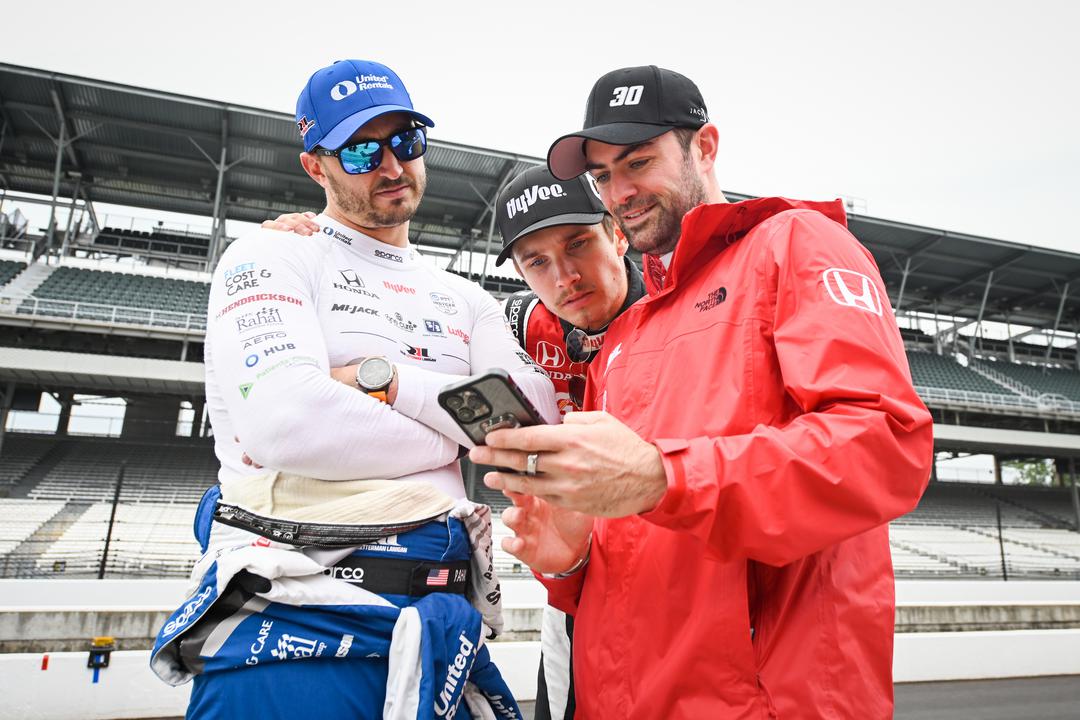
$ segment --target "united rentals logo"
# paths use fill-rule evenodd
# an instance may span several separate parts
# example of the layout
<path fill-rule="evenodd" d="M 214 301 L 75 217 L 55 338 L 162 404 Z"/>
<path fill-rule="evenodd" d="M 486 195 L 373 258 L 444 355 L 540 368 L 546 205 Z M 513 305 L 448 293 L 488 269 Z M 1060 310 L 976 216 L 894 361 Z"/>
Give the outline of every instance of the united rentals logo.
<path fill-rule="evenodd" d="M 837 268 L 829 268 L 822 273 L 822 279 L 829 296 L 838 305 L 855 308 L 881 316 L 883 306 L 882 299 L 874 282 L 870 277 L 859 272 Z"/>
<path fill-rule="evenodd" d="M 353 78 L 340 81 L 331 88 L 330 97 L 335 101 L 341 101 L 360 90 L 366 91 L 376 89 L 395 90 L 394 86 L 389 81 L 389 75 L 376 75 L 360 74 Z"/>
<path fill-rule="evenodd" d="M 523 193 L 518 196 L 507 201 L 506 208 L 508 218 L 512 218 L 519 212 L 523 214 L 527 213 L 531 207 L 539 201 L 544 201 L 554 198 L 561 198 L 567 195 L 561 184 L 553 183 L 549 185 L 534 185 L 525 189 Z"/>
<path fill-rule="evenodd" d="M 352 239 L 345 234 L 328 226 L 323 228 L 323 233 L 339 241 L 346 245 L 352 246 Z"/>
<path fill-rule="evenodd" d="M 720 287 L 708 294 L 705 299 L 699 302 L 695 303 L 695 308 L 700 312 L 704 312 L 714 308 L 726 300 L 726 287 Z"/>
<path fill-rule="evenodd" d="M 456 714 L 460 701 L 460 695 L 458 689 L 459 684 L 463 685 L 468 675 L 474 660 L 473 655 L 476 645 L 466 637 L 463 631 L 459 636 L 459 648 L 453 662 L 448 664 L 447 676 L 444 686 L 435 702 L 435 712 L 440 717 L 453 718 Z"/>

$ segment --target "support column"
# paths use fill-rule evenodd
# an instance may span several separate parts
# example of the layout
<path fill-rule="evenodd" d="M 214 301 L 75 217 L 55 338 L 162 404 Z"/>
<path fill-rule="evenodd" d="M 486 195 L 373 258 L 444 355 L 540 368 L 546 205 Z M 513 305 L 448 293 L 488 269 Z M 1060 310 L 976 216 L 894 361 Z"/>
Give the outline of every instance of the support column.
<path fill-rule="evenodd" d="M 1070 468 L 1071 490 L 1072 502 L 1076 521 L 1075 528 L 1077 532 L 1080 532 L 1080 490 L 1078 490 L 1076 471 L 1076 465 L 1075 458 L 1070 458 Z"/>
<path fill-rule="evenodd" d="M 63 392 L 59 394 L 59 399 L 61 407 L 56 430 L 56 435 L 61 436 L 67 436 L 68 432 L 71 414 L 74 401 L 72 392 Z"/>
<path fill-rule="evenodd" d="M 1048 340 L 1045 358 L 1046 360 L 1050 359 L 1053 347 L 1053 341 L 1056 335 L 1069 291 L 1069 283 L 1066 282 L 1063 288 L 1059 305 L 1056 315 L 1054 325 Z"/>
<path fill-rule="evenodd" d="M 9 381 L 5 387 L 3 395 L 0 399 L 0 457 L 3 457 L 3 446 L 6 433 L 6 423 L 13 403 L 15 392 L 15 385 L 14 381 Z"/>
<path fill-rule="evenodd" d="M 1003 481 L 1001 468 L 1001 464 L 999 456 L 993 454 L 993 461 L 994 483 L 996 485 L 1002 485 Z"/>
<path fill-rule="evenodd" d="M 904 268 L 902 272 L 902 279 L 898 295 L 897 303 L 894 312 L 897 317 L 899 317 L 904 296 L 906 285 L 910 270 L 911 257 L 910 256 L 906 259 Z"/>
<path fill-rule="evenodd" d="M 56 141 L 57 154 L 54 169 L 52 192 L 52 203 L 50 207 L 50 217 L 48 225 L 46 237 L 45 252 L 48 255 L 52 250 L 55 234 L 55 228 L 56 222 L 55 218 L 56 210 L 56 206 L 58 199 L 63 157 L 65 145 L 65 140 L 66 124 L 61 121 L 59 137 Z"/>
<path fill-rule="evenodd" d="M 190 434 L 188 435 L 192 438 L 197 438 L 202 437 L 202 422 L 205 406 L 205 400 L 199 399 L 192 399 L 193 416 Z"/>
<path fill-rule="evenodd" d="M 976 331 L 971 337 L 969 343 L 969 356 L 974 356 L 976 345 L 976 338 L 981 339 L 982 327 L 982 321 L 988 296 L 992 283 L 994 272 L 990 271 L 987 278 L 978 314 Z"/>

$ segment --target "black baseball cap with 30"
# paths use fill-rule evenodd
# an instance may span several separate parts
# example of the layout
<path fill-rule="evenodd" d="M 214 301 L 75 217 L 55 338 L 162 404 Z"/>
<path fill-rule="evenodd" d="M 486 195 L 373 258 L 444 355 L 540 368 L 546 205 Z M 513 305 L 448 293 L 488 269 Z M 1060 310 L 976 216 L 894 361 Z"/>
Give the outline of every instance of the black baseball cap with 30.
<path fill-rule="evenodd" d="M 708 113 L 700 91 L 692 81 L 677 72 L 651 65 L 618 69 L 602 76 L 594 85 L 588 99 L 583 130 L 560 137 L 552 144 L 547 157 L 549 170 L 558 179 L 570 179 L 585 172 L 585 142 L 590 139 L 613 145 L 631 145 L 649 140 L 677 127 L 699 128 L 708 122 Z"/>

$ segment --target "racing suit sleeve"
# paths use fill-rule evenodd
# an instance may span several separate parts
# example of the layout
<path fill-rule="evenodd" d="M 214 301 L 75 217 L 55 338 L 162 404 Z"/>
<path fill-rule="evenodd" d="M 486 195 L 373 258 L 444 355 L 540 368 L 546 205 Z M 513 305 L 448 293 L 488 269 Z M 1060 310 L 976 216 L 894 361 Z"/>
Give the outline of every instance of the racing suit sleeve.
<path fill-rule="evenodd" d="M 234 242 L 223 255 L 210 290 L 207 364 L 212 366 L 223 388 L 227 412 L 243 448 L 261 466 L 327 480 L 394 478 L 444 466 L 457 458 L 458 444 L 379 401 L 330 378 L 328 353 L 316 310 L 316 288 L 320 273 L 317 254 L 287 239 L 273 239 L 276 234 L 262 231 Z M 258 287 L 232 295 L 223 274 L 230 268 L 250 266 Z M 268 328 L 280 333 L 269 347 L 265 345 L 248 346 L 254 335 Z M 250 325 L 255 314 L 272 324 Z"/>
<path fill-rule="evenodd" d="M 468 358 L 472 373 L 476 374 L 492 368 L 500 368 L 507 371 L 526 397 L 548 423 L 559 423 L 560 416 L 554 397 L 554 388 L 546 373 L 520 347 L 508 329 L 500 307 L 492 297 L 476 285 L 476 292 L 470 295 L 470 306 L 473 312 L 472 334 L 468 339 Z M 442 388 L 467 376 L 433 372 L 414 366 L 398 364 L 399 381 L 398 394 L 394 404 L 396 410 L 443 434 L 463 446 L 472 448 L 473 444 L 448 413 L 439 406 L 436 399 Z"/>
<path fill-rule="evenodd" d="M 669 486 L 658 507 L 641 515 L 650 522 L 699 536 L 719 560 L 746 557 L 779 567 L 882 524 L 914 508 L 929 479 L 933 445 L 931 416 L 912 386 L 902 341 L 879 273 L 871 256 L 844 228 L 816 212 L 795 213 L 775 228 L 768 240 L 763 270 L 766 292 L 770 293 L 773 316 L 762 342 L 771 333 L 784 391 L 802 413 L 784 425 L 761 423 L 750 433 L 732 436 L 657 439 Z M 837 269 L 846 289 L 837 286 Z"/>

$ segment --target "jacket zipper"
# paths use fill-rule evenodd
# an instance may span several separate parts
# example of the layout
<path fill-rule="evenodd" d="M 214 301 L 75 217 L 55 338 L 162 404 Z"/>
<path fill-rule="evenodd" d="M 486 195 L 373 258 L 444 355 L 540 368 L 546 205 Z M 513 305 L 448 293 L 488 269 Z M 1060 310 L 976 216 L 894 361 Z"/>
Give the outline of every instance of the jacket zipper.
<path fill-rule="evenodd" d="M 773 703 L 771 696 L 766 687 L 759 672 L 756 677 L 760 693 L 765 702 L 768 713 L 768 717 L 775 720 L 779 717 L 776 709 Z"/>

